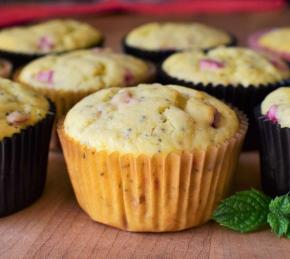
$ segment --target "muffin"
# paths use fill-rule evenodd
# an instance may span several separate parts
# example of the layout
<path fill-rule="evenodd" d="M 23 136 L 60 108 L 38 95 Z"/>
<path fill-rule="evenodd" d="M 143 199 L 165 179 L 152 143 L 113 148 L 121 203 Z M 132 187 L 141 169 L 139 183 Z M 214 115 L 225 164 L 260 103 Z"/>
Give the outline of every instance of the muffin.
<path fill-rule="evenodd" d="M 18 211 L 34 202 L 41 194 L 45 184 L 48 153 L 48 148 L 54 116 L 54 109 L 52 104 L 42 96 L 32 90 L 6 79 L 0 79 L 0 161 L 0 216 L 5 216 L 14 212 Z"/>
<path fill-rule="evenodd" d="M 249 44 L 252 48 L 268 53 L 272 54 L 277 55 L 281 58 L 290 63 L 290 27 L 279 27 L 281 28 L 277 28 L 265 29 L 252 34 L 249 38 Z"/>
<path fill-rule="evenodd" d="M 160 62 L 173 53 L 178 51 L 192 49 L 197 49 L 206 50 L 214 48 L 218 46 L 227 45 L 235 45 L 236 41 L 233 36 L 225 32 L 203 24 L 197 23 L 180 23 L 167 22 L 163 23 L 150 23 L 142 25 L 134 29 L 126 35 L 123 41 L 123 50 L 128 53 L 144 59 L 148 59 L 154 62 Z"/>
<path fill-rule="evenodd" d="M 125 89 L 115 88 L 101 90 L 83 99 L 69 111 L 64 121 L 60 121 L 58 129 L 70 178 L 79 204 L 86 213 L 95 221 L 129 231 L 161 232 L 166 231 L 177 231 L 199 225 L 210 220 L 213 210 L 230 189 L 233 173 L 247 127 L 246 118 L 241 114 L 236 112 L 220 101 L 204 93 L 179 86 L 154 84 L 141 84 L 135 87 Z"/>
<path fill-rule="evenodd" d="M 8 61 L 8 60 L 0 58 L 0 78 L 9 78 L 11 76 L 12 72 L 12 66 L 11 62 Z"/>
<path fill-rule="evenodd" d="M 273 197 L 289 193 L 290 189 L 290 109 L 290 87 L 282 87 L 269 94 L 264 100 L 261 105 L 257 107 L 256 113 L 256 117 L 259 125 L 260 145 L 261 179 L 264 192 Z"/>
<path fill-rule="evenodd" d="M 0 56 L 5 57 L 13 61 L 17 65 L 25 63 L 31 60 L 44 55 L 53 53 L 57 53 L 96 46 L 102 45 L 103 37 L 99 31 L 90 25 L 82 22 L 68 19 L 57 19 L 36 24 L 24 26 L 19 26 L 3 29 L 0 32 Z"/>
<path fill-rule="evenodd" d="M 87 95 L 103 88 L 116 87 L 124 87 L 152 80 L 155 72 L 154 67 L 150 64 L 136 58 L 127 55 L 116 53 L 106 49 L 96 48 L 92 49 L 75 51 L 59 55 L 50 55 L 36 60 L 23 67 L 16 76 L 16 80 L 40 92 L 51 99 L 56 104 L 57 114 L 57 118 L 63 116 L 74 104 Z M 58 149 L 57 140 L 52 147 Z"/>
<path fill-rule="evenodd" d="M 254 107 L 261 102 L 266 95 L 273 90 L 288 83 L 290 76 L 290 72 L 286 63 L 277 58 L 269 59 L 263 55 L 250 49 L 234 47 L 220 47 L 207 52 L 197 51 L 187 51 L 174 54 L 165 60 L 162 64 L 160 74 L 161 82 L 168 83 L 180 84 L 192 88 L 205 91 L 233 105 L 246 113 L 249 118 L 250 124 L 248 135 L 246 139 L 246 149 L 253 149 L 257 148 L 256 133 L 255 122 L 253 112 Z"/>

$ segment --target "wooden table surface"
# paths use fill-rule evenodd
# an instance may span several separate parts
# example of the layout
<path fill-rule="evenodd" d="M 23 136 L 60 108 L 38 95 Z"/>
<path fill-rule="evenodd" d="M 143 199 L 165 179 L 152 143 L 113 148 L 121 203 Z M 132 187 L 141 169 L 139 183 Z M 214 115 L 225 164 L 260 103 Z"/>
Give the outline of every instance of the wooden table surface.
<path fill-rule="evenodd" d="M 28 208 L 16 214 L 0 219 L 0 258 L 119 258 L 195 258 L 199 259 L 206 258 L 234 258 L 248 259 L 252 258 L 271 259 L 290 258 L 290 241 L 285 239 L 278 239 L 269 230 L 265 230 L 250 234 L 239 234 L 223 228 L 212 222 L 206 224 L 200 227 L 176 233 L 155 234 L 151 233 L 141 234 L 125 232 L 93 222 L 77 205 L 67 174 L 62 154 L 50 153 L 47 184 L 43 196 L 34 204 Z M 129 29 L 145 22 L 157 20 L 200 21 L 223 28 L 237 35 L 243 45 L 247 34 L 263 27 L 289 25 L 290 19 L 290 10 L 281 12 L 252 14 L 236 14 L 198 15 L 190 17 L 158 17 L 135 15 L 111 15 L 80 18 L 95 25 L 103 31 L 107 37 L 106 45 L 118 50 L 120 39 Z M 236 174 L 235 190 L 259 186 L 259 169 L 257 152 L 242 154 Z"/>

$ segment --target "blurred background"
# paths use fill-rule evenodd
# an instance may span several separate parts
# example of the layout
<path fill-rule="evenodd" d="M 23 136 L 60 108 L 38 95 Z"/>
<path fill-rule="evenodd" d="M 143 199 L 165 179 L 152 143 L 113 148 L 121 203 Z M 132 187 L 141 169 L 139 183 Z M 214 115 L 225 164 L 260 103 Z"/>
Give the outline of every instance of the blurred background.
<path fill-rule="evenodd" d="M 36 1 L 30 0 L 0 0 L 0 26 L 4 26 L 21 22 L 58 16 L 86 15 L 116 13 L 136 13 L 158 15 L 175 15 L 209 13 L 224 13 L 247 12 L 261 12 L 278 11 L 287 8 L 289 1 L 285 0 L 40 0 Z"/>

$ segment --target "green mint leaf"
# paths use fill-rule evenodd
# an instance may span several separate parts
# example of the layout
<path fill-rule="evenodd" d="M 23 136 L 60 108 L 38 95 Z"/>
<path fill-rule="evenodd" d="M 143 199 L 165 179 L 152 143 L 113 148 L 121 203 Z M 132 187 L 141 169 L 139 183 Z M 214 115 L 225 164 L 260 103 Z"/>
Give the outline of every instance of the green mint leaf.
<path fill-rule="evenodd" d="M 276 198 L 270 202 L 269 207 L 270 212 L 267 220 L 272 230 L 276 235 L 280 237 L 285 235 L 288 238 L 290 238 L 290 198 L 287 194 Z"/>
<path fill-rule="evenodd" d="M 271 211 L 268 215 L 268 216 L 267 220 L 272 230 L 276 235 L 280 237 L 287 234 L 288 229 L 289 225 L 289 220 L 283 216 L 277 214 L 272 212 Z"/>
<path fill-rule="evenodd" d="M 273 200 L 271 202 L 269 206 L 270 211 L 272 212 L 281 214 L 285 216 L 290 216 L 290 198 L 287 194 L 282 196 L 277 197 Z"/>
<path fill-rule="evenodd" d="M 230 197 L 223 200 L 219 206 L 218 206 L 213 215 L 213 219 L 221 225 L 242 233 L 246 232 L 250 232 L 258 229 L 267 224 L 267 217 L 269 210 L 269 204 L 271 200 L 269 197 L 258 191 L 254 189 L 238 192 Z"/>

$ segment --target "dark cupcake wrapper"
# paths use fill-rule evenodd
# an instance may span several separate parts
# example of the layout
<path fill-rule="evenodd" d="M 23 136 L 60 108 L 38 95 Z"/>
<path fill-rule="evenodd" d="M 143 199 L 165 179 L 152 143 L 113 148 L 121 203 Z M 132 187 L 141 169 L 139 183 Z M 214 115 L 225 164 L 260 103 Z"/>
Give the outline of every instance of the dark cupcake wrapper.
<path fill-rule="evenodd" d="M 138 57 L 142 59 L 148 60 L 156 64 L 159 64 L 169 56 L 177 52 L 184 51 L 182 50 L 162 50 L 154 51 L 146 50 L 144 49 L 131 46 L 126 43 L 126 39 L 127 35 L 122 39 L 122 48 L 125 53 Z M 229 43 L 221 46 L 236 46 L 237 44 L 237 38 L 233 35 L 229 33 L 228 34 L 230 35 L 231 39 Z M 206 52 L 217 47 L 213 47 L 211 48 L 204 49 L 202 50 Z"/>
<path fill-rule="evenodd" d="M 24 129 L 10 137 L 4 138 L 0 143 L 0 217 L 2 217 L 18 211 L 28 206 L 36 200 L 42 194 L 45 184 L 48 158 L 49 144 L 55 113 L 55 106 L 50 102 L 50 108 L 48 113 L 44 119 L 34 125 Z"/>
<path fill-rule="evenodd" d="M 260 142 L 260 154 L 261 176 L 261 181 L 262 187 L 264 192 L 272 197 L 282 195 L 288 193 L 290 190 L 290 128 L 282 128 L 279 124 L 271 122 L 271 121 L 261 114 L 261 109 L 260 105 L 255 108 L 255 117 L 257 121 L 258 125 L 259 138 Z"/>
<path fill-rule="evenodd" d="M 244 150 L 254 150 L 258 148 L 257 134 L 257 130 L 256 119 L 255 121 L 253 110 L 255 106 L 262 102 L 265 97 L 271 92 L 276 89 L 282 86 L 290 86 L 290 78 L 279 82 L 256 86 L 252 85 L 246 87 L 242 85 L 217 85 L 210 84 L 206 85 L 199 83 L 188 82 L 180 79 L 174 78 L 170 76 L 159 66 L 158 73 L 158 77 L 160 82 L 164 84 L 173 84 L 182 85 L 194 89 L 206 92 L 226 102 L 231 104 L 239 109 L 245 113 L 249 119 L 249 128 L 246 137 L 244 145 Z"/>
<path fill-rule="evenodd" d="M 95 47 L 102 47 L 104 44 L 104 38 L 102 38 L 100 42 L 97 43 L 84 48 L 82 48 L 70 50 L 58 52 L 53 52 L 41 54 L 32 54 L 8 51 L 2 50 L 0 48 L 0 57 L 8 60 L 13 63 L 15 69 L 33 60 L 47 55 L 60 54 L 72 51 L 84 49 L 87 49 Z"/>

